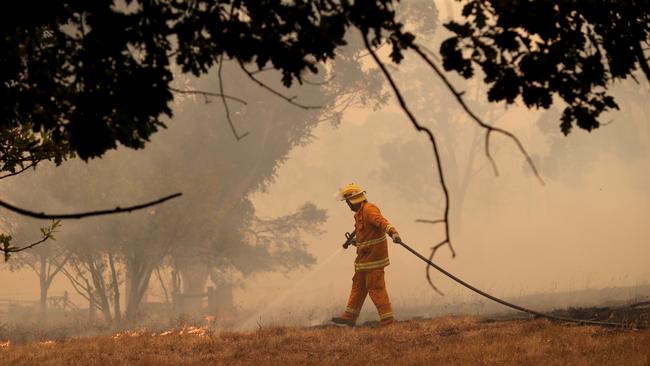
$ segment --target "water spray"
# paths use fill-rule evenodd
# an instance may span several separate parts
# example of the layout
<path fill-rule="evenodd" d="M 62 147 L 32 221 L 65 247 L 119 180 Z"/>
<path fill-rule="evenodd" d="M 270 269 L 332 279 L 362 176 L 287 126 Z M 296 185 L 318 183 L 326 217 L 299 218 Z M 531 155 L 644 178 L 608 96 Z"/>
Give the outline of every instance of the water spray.
<path fill-rule="evenodd" d="M 240 329 L 246 329 L 253 326 L 258 318 L 264 313 L 275 306 L 280 304 L 302 284 L 318 273 L 344 250 L 341 246 L 327 257 L 324 261 L 320 262 L 317 266 L 299 280 L 294 282 L 292 286 L 282 292 L 270 301 L 266 301 L 267 305 L 253 316 L 244 321 L 240 327 Z"/>

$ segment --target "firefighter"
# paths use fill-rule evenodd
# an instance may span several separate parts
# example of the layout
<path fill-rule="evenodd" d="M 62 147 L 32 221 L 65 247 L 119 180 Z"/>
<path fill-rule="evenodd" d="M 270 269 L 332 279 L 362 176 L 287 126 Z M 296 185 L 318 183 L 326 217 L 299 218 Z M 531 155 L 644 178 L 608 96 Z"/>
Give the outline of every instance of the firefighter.
<path fill-rule="evenodd" d="M 389 266 L 388 249 L 386 234 L 395 242 L 401 241 L 398 232 L 382 215 L 377 206 L 367 201 L 365 191 L 357 184 L 351 183 L 340 189 L 340 198 L 346 202 L 354 213 L 355 225 L 356 257 L 354 264 L 356 269 L 352 281 L 352 288 L 346 309 L 341 316 L 332 318 L 333 323 L 354 326 L 365 299 L 369 294 L 378 311 L 381 325 L 391 325 L 394 321 L 392 310 L 384 280 L 384 267 Z"/>

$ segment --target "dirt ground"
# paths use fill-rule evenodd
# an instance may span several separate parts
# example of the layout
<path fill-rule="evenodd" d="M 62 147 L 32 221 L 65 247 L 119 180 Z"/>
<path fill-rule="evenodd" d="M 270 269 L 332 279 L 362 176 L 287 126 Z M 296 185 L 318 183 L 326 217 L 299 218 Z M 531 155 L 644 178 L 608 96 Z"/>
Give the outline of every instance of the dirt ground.
<path fill-rule="evenodd" d="M 0 344 L 0 365 L 7 365 L 253 365 L 303 364 L 332 365 L 573 365 L 650 365 L 650 329 L 639 330 L 609 329 L 597 327 L 561 324 L 539 319 L 529 320 L 492 321 L 476 317 L 445 317 L 436 319 L 403 321 L 386 328 L 363 326 L 353 328 L 332 326 L 305 328 L 272 327 L 244 333 L 215 332 L 205 328 L 187 327 L 160 333 L 134 331 L 108 336 L 68 340 L 60 342 L 47 341 L 35 342 L 24 345 Z"/>

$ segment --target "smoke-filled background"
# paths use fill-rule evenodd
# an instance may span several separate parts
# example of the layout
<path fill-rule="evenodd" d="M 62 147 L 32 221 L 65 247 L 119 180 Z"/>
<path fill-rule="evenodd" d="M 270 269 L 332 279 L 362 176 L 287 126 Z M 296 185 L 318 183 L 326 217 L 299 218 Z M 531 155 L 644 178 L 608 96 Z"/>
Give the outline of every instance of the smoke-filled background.
<path fill-rule="evenodd" d="M 0 299 L 41 302 L 67 294 L 68 306 L 49 301 L 47 313 L 54 314 L 59 307 L 79 312 L 95 307 L 94 317 L 109 322 L 144 319 L 155 314 L 215 315 L 231 328 L 249 328 L 264 324 L 318 324 L 344 310 L 353 274 L 354 250 L 340 250 L 345 232 L 353 229 L 352 211 L 334 197 L 339 187 L 351 182 L 359 183 L 410 246 L 425 254 L 444 237 L 443 226 L 415 222 L 443 218 L 444 202 L 431 145 L 425 135 L 416 133 L 358 39 L 350 39 L 336 60 L 302 85 L 286 91 L 280 84 L 280 75 L 270 70 L 255 75 L 282 92 L 298 107 L 251 82 L 235 65 L 224 64 L 223 80 L 226 93 L 245 100 L 246 104 L 231 100 L 226 111 L 221 99 L 191 94 L 176 95 L 173 118 L 166 121 L 167 129 L 155 134 L 144 150 L 119 149 L 89 163 L 74 159 L 58 167 L 48 165 L 2 182 L 0 192 L 9 202 L 41 212 L 62 213 L 129 205 L 180 191 L 184 196 L 139 212 L 63 222 L 55 241 L 11 258 L 0 267 L 3 277 Z M 601 118 L 608 123 L 590 133 L 577 129 L 565 138 L 559 130 L 561 107 L 536 110 L 487 103 L 485 86 L 476 79 L 468 81 L 451 77 L 474 111 L 486 121 L 513 132 L 528 150 L 545 183 L 540 184 L 513 141 L 493 133 L 490 144 L 500 174 L 496 176 L 484 152 L 485 131 L 471 121 L 427 65 L 409 57 L 397 68 L 391 69 L 408 103 L 419 120 L 436 134 L 441 150 L 444 174 L 449 186 L 451 241 L 458 256 L 452 260 L 448 246 L 442 247 L 433 260 L 470 283 L 497 296 L 515 298 L 540 310 L 650 297 L 650 127 L 647 85 L 629 80 L 616 84 L 612 91 L 621 109 Z M 453 313 L 493 313 L 499 309 L 432 271 L 433 280 L 446 296 L 437 295 L 426 282 L 424 263 L 398 246 L 390 244 L 391 265 L 386 269 L 387 285 L 397 319 Z M 439 23 L 459 11 L 449 2 L 422 2 L 406 2 L 400 11 L 421 40 L 435 51 L 447 34 Z M 39 239 L 39 228 L 50 223 L 4 213 L 1 225 L 22 244 Z M 176 75 L 178 89 L 219 90 L 217 74 L 197 80 Z M 366 320 L 377 316 L 368 298 L 362 316 Z"/>

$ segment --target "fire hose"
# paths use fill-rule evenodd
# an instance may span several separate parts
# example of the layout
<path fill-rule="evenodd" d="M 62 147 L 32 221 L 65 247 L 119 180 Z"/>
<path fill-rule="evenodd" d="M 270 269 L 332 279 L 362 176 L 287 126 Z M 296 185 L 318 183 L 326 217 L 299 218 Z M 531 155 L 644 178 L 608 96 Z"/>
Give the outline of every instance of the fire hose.
<path fill-rule="evenodd" d="M 523 307 L 498 298 L 473 286 L 434 263 L 405 243 L 398 237 L 395 243 L 400 245 L 427 264 L 459 284 L 476 293 L 498 303 L 516 310 L 530 314 L 539 317 L 557 321 L 584 324 L 595 325 L 608 327 L 641 328 L 648 328 L 648 325 L 636 324 L 635 325 L 621 322 L 612 322 L 573 318 L 553 315 L 540 312 Z M 346 250 L 349 245 L 355 245 L 354 238 L 354 232 L 350 233 L 346 233 L 346 242 L 342 245 Z"/>

